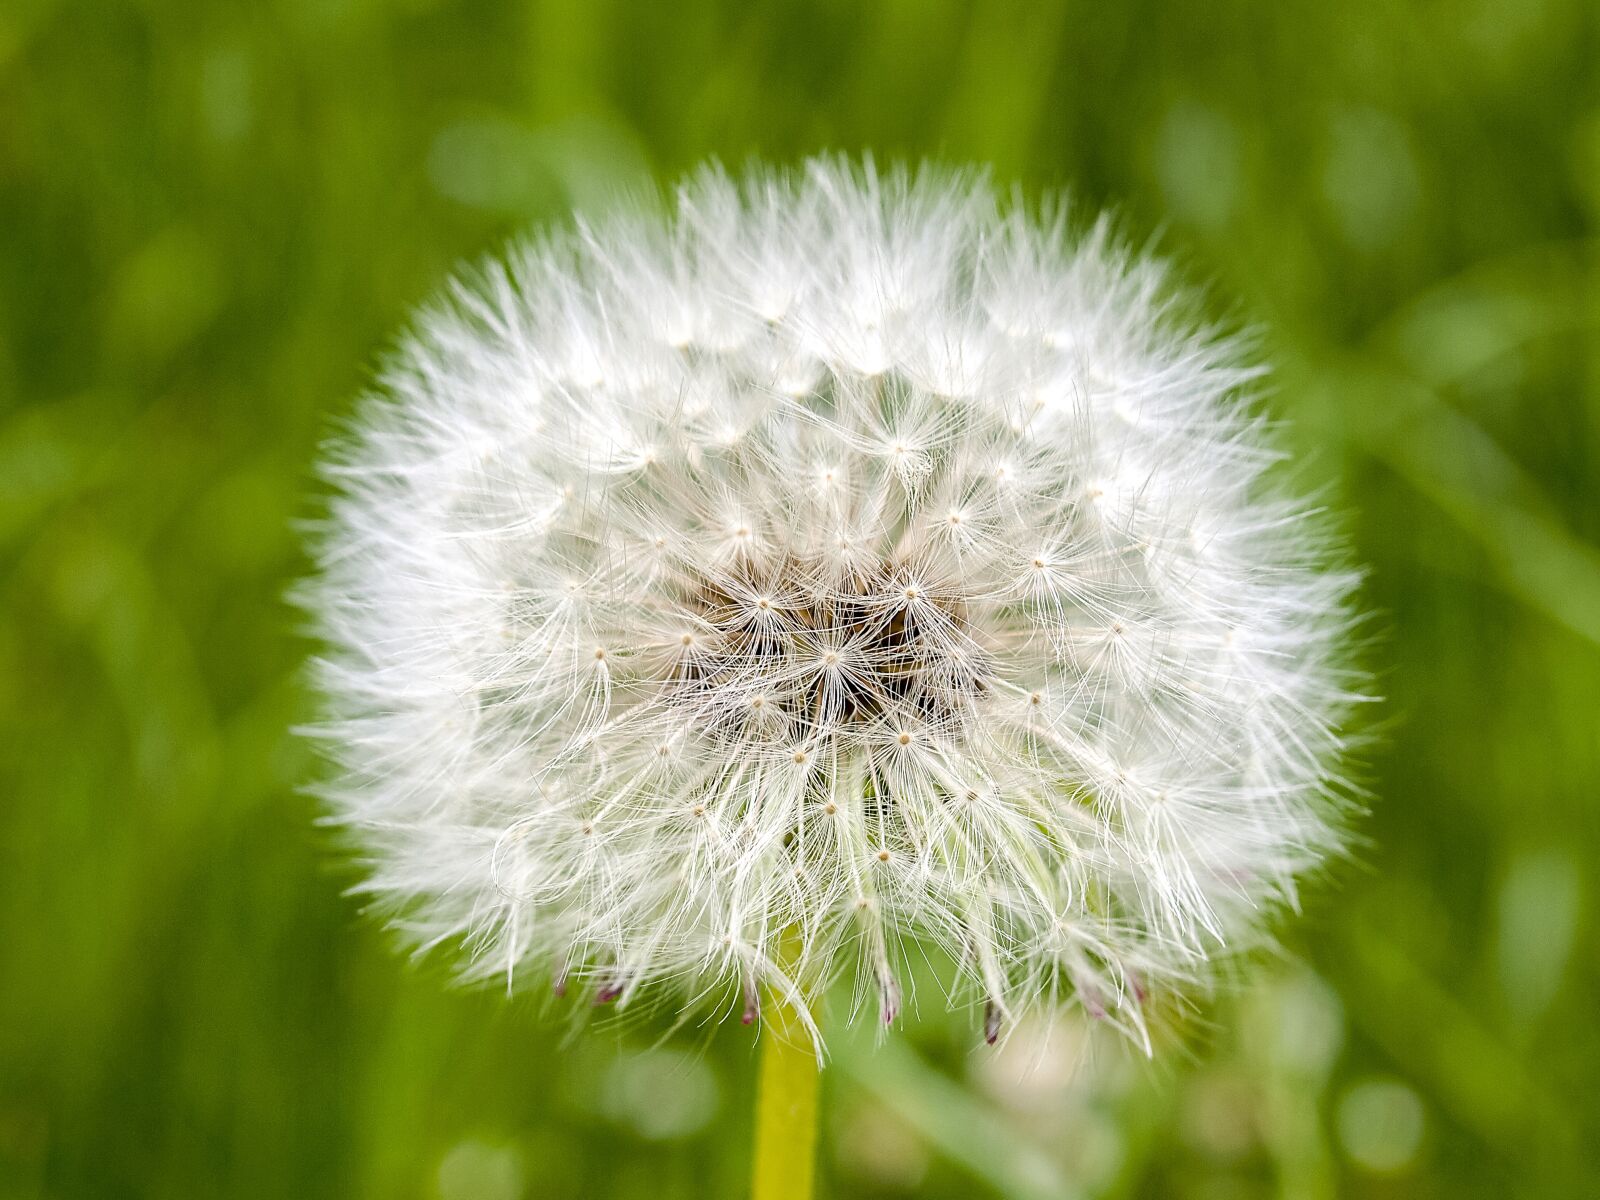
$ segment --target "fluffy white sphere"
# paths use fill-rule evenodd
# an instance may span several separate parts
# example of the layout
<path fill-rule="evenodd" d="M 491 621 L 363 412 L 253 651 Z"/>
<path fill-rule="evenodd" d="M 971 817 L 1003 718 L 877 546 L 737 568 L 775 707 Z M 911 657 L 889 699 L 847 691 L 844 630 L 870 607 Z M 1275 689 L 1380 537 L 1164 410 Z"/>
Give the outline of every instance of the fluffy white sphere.
<path fill-rule="evenodd" d="M 707 169 L 678 190 L 673 215 L 615 218 L 518 249 L 423 315 L 328 467 L 339 484 L 309 598 L 332 650 L 318 668 L 332 711 L 322 731 L 341 770 L 325 791 L 337 818 L 369 853 L 369 890 L 419 945 L 458 944 L 470 975 L 537 973 L 613 1001 L 657 992 L 755 1017 L 760 987 L 809 995 L 846 970 L 886 1024 L 897 1014 L 904 956 L 931 948 L 985 1008 L 988 1035 L 1029 1003 L 1075 1003 L 1147 1044 L 1148 1013 L 1202 985 L 1219 952 L 1254 943 L 1301 873 L 1339 844 L 1341 722 L 1353 698 L 1341 660 L 1353 576 L 1333 566 L 1313 522 L 1264 477 L 1275 455 L 1248 404 L 1255 368 L 1231 340 L 1195 324 L 1156 263 L 1120 248 L 1105 222 L 1074 235 L 1059 214 L 1004 208 L 982 178 L 937 170 L 884 173 L 831 160 L 739 181 Z"/>

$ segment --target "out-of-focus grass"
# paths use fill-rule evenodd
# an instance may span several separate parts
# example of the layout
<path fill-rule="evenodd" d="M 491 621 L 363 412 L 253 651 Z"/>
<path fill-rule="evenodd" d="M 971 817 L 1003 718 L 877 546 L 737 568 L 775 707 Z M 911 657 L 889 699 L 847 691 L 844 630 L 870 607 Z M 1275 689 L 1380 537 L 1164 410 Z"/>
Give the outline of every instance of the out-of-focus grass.
<path fill-rule="evenodd" d="M 1027 1031 L 997 1057 L 929 994 L 915 1031 L 884 1048 L 842 1036 L 828 1086 L 823 1176 L 837 1196 L 1568 1197 L 1600 1193 L 1600 956 L 1595 955 L 1600 769 L 1600 28 L 1588 0 L 971 6 L 944 0 L 679 5 L 326 0 L 197 5 L 183 0 L 11 0 L 0 11 L 0 1195 L 438 1197 L 739 1195 L 745 1164 L 751 1047 L 741 1031 L 655 1043 L 650 1029 L 569 1039 L 530 1003 L 456 992 L 398 960 L 340 892 L 346 881 L 295 788 L 317 768 L 285 729 L 309 712 L 284 585 L 304 568 L 290 523 L 307 512 L 308 463 L 387 337 L 454 264 L 523 227 L 714 155 L 789 160 L 820 147 L 981 160 L 1031 189 L 1068 183 L 1087 204 L 1113 203 L 1262 328 L 1279 369 L 1272 406 L 1352 524 L 1385 635 L 1376 649 L 1389 724 L 1372 755 L 1370 848 L 1311 898 L 1286 960 L 1216 1012 L 1198 1054 L 1149 1067 Z"/>

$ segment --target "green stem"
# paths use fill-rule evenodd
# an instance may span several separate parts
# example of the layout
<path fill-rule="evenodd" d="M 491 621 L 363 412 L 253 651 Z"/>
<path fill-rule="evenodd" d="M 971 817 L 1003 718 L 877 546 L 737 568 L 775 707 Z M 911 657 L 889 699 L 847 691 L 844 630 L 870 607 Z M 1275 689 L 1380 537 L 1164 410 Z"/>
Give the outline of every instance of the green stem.
<path fill-rule="evenodd" d="M 757 1102 L 752 1200 L 808 1200 L 812 1197 L 820 1073 L 817 1055 L 803 1025 L 787 1002 L 769 991 L 762 1035 Z"/>

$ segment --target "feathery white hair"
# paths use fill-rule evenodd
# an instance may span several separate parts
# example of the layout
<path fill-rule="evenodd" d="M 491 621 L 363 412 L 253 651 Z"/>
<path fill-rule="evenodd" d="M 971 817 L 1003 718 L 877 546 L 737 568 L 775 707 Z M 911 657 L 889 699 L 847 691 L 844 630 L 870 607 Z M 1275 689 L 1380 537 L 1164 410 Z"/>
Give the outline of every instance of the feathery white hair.
<path fill-rule="evenodd" d="M 488 265 L 421 317 L 327 468 L 339 486 L 308 600 L 332 649 L 317 667 L 331 710 L 322 731 L 340 768 L 325 797 L 368 857 L 367 890 L 418 945 L 456 944 L 470 977 L 541 975 L 625 1003 L 640 991 L 756 1016 L 762 986 L 799 1000 L 846 972 L 885 1025 L 895 1020 L 906 955 L 938 948 L 953 992 L 984 1002 L 988 1037 L 1029 1004 L 1074 1003 L 1148 1046 L 1148 1014 L 1203 987 L 1219 953 L 1255 943 L 1302 873 L 1341 845 L 1340 725 L 1355 697 L 1344 657 L 1352 583 L 1304 507 L 1265 478 L 1276 455 L 1249 404 L 1258 369 L 1231 338 L 1199 324 L 1159 263 L 1124 249 L 1104 221 L 1074 233 L 1060 212 L 999 204 L 984 176 L 813 160 L 798 173 L 701 171 L 679 189 L 671 217 L 633 213 L 546 237 Z"/>

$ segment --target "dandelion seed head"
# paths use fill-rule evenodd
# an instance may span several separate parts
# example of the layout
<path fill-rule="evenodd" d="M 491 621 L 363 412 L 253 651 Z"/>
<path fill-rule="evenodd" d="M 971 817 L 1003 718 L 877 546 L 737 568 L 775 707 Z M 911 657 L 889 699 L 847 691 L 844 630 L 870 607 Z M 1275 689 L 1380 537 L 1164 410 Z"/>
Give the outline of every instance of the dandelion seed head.
<path fill-rule="evenodd" d="M 1258 943 L 1302 876 L 1342 844 L 1341 729 L 1361 682 L 1344 664 L 1353 581 L 1305 508 L 1268 474 L 1277 453 L 1251 406 L 1255 368 L 1234 340 L 1199 323 L 1158 262 L 1123 248 L 1105 221 L 1077 230 L 1058 212 L 1003 207 L 982 177 L 935 169 L 907 173 L 818 159 L 795 173 L 702 171 L 677 190 L 669 216 L 621 216 L 518 247 L 424 313 L 327 465 L 338 486 L 307 599 L 331 648 L 317 666 L 329 713 L 320 731 L 338 767 L 325 798 L 371 864 L 363 887 L 418 945 L 455 944 L 467 976 L 585 982 L 597 1003 L 664 996 L 753 1017 L 756 984 L 815 990 L 846 973 L 876 1019 L 893 1023 L 912 947 L 936 950 L 978 1006 L 986 1039 L 1030 1006 L 1073 1005 L 1147 1046 L 1152 1007 L 1203 991 L 1215 960 Z"/>

